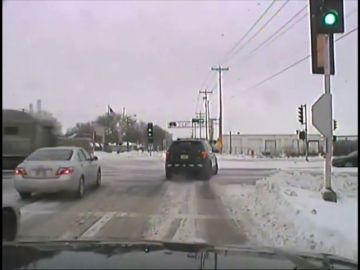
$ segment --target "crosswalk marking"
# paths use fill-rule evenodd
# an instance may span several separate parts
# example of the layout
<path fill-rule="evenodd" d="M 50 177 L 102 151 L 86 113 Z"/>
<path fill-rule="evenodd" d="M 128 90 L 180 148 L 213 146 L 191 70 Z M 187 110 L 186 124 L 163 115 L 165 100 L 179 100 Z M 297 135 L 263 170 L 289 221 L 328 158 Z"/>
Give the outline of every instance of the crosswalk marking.
<path fill-rule="evenodd" d="M 94 237 L 101 229 L 103 227 L 113 218 L 116 213 L 117 212 L 108 212 L 101 218 L 96 222 L 87 230 L 81 235 L 78 239 L 82 240 Z"/>

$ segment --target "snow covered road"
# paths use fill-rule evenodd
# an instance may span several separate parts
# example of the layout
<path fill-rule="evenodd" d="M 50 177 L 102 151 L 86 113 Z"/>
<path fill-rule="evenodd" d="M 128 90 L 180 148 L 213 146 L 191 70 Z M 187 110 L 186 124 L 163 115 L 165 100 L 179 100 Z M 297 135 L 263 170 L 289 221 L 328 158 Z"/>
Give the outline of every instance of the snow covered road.
<path fill-rule="evenodd" d="M 219 157 L 219 174 L 212 177 L 210 181 L 204 181 L 182 178 L 166 181 L 164 173 L 164 153 L 155 153 L 151 156 L 146 153 L 132 152 L 119 154 L 98 152 L 98 156 L 103 168 L 103 184 L 99 190 L 87 190 L 86 196 L 81 200 L 74 200 L 60 194 L 54 195 L 35 195 L 29 200 L 20 200 L 12 185 L 11 178 L 3 176 L 3 195 L 16 197 L 21 206 L 22 216 L 18 240 L 150 240 L 190 242 L 204 242 L 222 245 L 228 244 L 284 247 L 294 250 L 331 253 L 357 260 L 357 169 L 349 168 L 341 170 L 334 170 L 334 187 L 339 199 L 337 204 L 322 201 L 319 192 L 322 182 L 323 160 L 317 158 L 310 161 L 281 159 L 257 159 L 251 160 L 229 157 Z"/>

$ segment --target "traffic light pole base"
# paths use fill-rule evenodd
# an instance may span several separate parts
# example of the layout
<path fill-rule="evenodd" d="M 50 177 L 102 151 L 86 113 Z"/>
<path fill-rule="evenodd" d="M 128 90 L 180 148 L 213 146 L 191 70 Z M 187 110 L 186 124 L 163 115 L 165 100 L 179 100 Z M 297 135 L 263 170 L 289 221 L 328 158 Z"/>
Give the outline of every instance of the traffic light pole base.
<path fill-rule="evenodd" d="M 335 192 L 330 188 L 331 189 L 325 188 L 321 191 L 321 193 L 323 200 L 331 202 L 335 202 L 336 204 L 337 200 L 337 196 Z"/>

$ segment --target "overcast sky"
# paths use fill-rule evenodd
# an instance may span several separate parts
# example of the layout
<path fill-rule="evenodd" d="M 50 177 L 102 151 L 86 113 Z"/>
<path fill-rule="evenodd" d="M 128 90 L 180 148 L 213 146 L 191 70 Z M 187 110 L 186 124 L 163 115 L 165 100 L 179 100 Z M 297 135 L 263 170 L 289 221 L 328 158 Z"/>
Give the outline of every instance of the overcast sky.
<path fill-rule="evenodd" d="M 137 114 L 138 120 L 151 121 L 165 127 L 170 120 L 190 120 L 203 106 L 200 98 L 197 107 L 198 90 L 214 89 L 211 99 L 211 117 L 218 116 L 218 100 L 217 73 L 209 70 L 213 66 L 222 65 L 231 69 L 223 75 L 224 132 L 257 133 L 294 133 L 300 126 L 297 120 L 297 107 L 301 104 L 312 105 L 323 92 L 323 79 L 321 75 L 311 75 L 310 58 L 277 77 L 254 89 L 248 88 L 310 53 L 308 16 L 271 44 L 260 49 L 250 58 L 243 57 L 267 38 L 309 2 L 305 0 L 290 1 L 258 35 L 228 61 L 219 63 L 224 56 L 253 24 L 263 11 L 270 5 L 271 1 L 169 1 L 7 1 L 3 2 L 3 107 L 15 109 L 27 108 L 40 97 L 43 108 L 53 113 L 63 125 L 64 131 L 76 123 L 94 120 L 100 114 L 105 113 L 108 104 L 117 112 L 121 112 L 124 106 L 129 114 Z M 357 134 L 358 57 L 357 31 L 336 43 L 336 75 L 332 77 L 332 88 L 334 109 L 333 114 L 338 123 L 337 134 Z M 345 14 L 350 14 L 345 22 L 345 30 L 349 31 L 358 26 L 357 15 L 358 1 L 347 0 L 345 4 Z M 252 36 L 261 25 L 269 19 L 285 1 L 276 1 L 266 16 L 248 37 Z M 189 131 L 172 130 L 175 135 L 189 135 Z M 311 126 L 309 132 L 316 132 Z"/>

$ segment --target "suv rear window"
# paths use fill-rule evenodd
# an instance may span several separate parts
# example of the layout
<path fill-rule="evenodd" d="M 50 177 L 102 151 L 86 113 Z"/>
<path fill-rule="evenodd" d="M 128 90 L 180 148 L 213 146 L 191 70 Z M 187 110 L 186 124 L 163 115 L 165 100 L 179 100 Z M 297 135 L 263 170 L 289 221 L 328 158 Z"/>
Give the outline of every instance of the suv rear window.
<path fill-rule="evenodd" d="M 170 148 L 170 152 L 174 153 L 186 150 L 187 151 L 195 152 L 199 152 L 203 151 L 204 148 L 202 142 L 192 141 L 177 141 L 172 144 Z"/>

